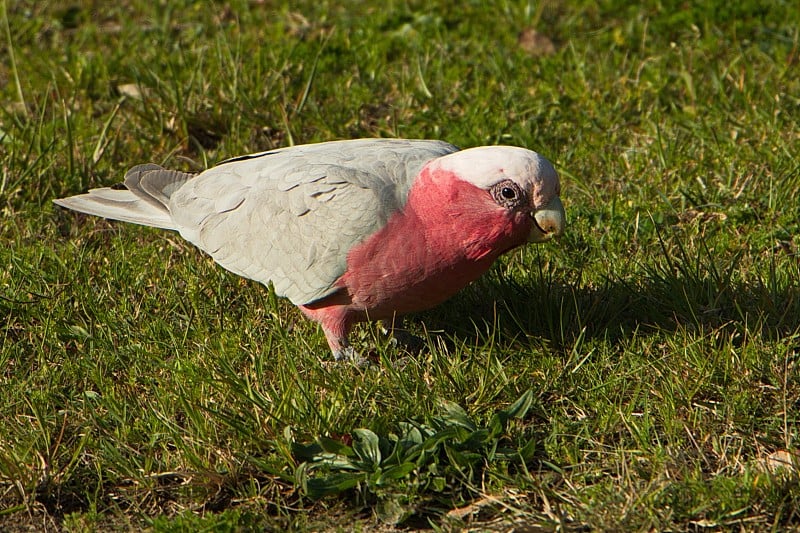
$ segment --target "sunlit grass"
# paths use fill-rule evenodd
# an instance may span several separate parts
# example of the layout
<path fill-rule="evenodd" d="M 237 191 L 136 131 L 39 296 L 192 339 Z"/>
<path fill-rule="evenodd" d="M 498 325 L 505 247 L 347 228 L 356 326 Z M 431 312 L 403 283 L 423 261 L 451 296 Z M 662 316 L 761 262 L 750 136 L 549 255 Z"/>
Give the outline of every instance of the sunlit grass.
<path fill-rule="evenodd" d="M 578 529 L 796 528 L 800 325 L 800 203 L 798 9 L 792 2 L 681 4 L 458 3 L 304 3 L 288 8 L 254 2 L 155 4 L 133 0 L 98 10 L 87 3 L 2 2 L 8 18 L 0 58 L 0 250 L 0 529 L 319 529 L 532 527 Z M 562 176 L 569 227 L 561 241 L 512 253 L 450 302 L 406 321 L 426 342 L 421 354 L 408 355 L 366 324 L 353 333 L 358 346 L 380 364 L 366 368 L 332 364 L 321 331 L 268 289 L 225 272 L 174 234 L 67 213 L 52 206 L 51 199 L 118 182 L 126 168 L 146 160 L 195 171 L 230 156 L 295 143 L 373 136 L 441 138 L 462 146 L 501 143 L 528 146 L 553 160 Z M 533 54 L 517 41 L 520 31 L 533 26 L 554 43 L 554 53 Z"/>

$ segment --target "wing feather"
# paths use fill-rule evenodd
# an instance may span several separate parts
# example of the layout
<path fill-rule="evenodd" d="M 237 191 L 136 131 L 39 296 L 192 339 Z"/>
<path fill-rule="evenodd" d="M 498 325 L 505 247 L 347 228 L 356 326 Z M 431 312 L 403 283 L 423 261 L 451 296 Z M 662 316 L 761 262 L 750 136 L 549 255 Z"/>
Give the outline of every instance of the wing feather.
<path fill-rule="evenodd" d="M 208 170 L 188 182 L 170 197 L 169 210 L 182 235 L 208 253 L 221 265 L 235 273 L 273 286 L 277 294 L 288 297 L 294 304 L 307 304 L 337 291 L 336 282 L 345 272 L 348 251 L 366 237 L 379 230 L 393 213 L 404 205 L 410 185 L 426 161 L 458 150 L 454 146 L 438 141 L 360 140 L 324 143 L 290 148 L 235 159 Z"/>

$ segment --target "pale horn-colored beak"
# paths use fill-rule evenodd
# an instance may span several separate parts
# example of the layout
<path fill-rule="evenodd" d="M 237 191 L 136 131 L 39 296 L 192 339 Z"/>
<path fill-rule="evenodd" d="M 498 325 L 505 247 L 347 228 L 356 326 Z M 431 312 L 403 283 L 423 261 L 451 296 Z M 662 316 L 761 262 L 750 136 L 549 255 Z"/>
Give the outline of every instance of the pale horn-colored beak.
<path fill-rule="evenodd" d="M 548 204 L 536 210 L 532 215 L 534 223 L 527 242 L 538 243 L 545 242 L 554 237 L 559 237 L 564 233 L 566 222 L 566 217 L 564 208 L 558 196 L 555 196 Z"/>

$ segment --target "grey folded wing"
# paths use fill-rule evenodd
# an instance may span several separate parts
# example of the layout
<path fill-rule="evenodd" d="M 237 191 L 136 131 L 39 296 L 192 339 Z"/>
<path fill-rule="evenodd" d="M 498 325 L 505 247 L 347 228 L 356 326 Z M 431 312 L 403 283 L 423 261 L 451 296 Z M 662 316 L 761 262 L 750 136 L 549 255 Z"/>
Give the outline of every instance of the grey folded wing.
<path fill-rule="evenodd" d="M 336 292 L 336 281 L 346 272 L 348 252 L 351 248 L 383 227 L 390 216 L 404 205 L 410 187 L 418 172 L 427 161 L 457 149 L 449 144 L 432 141 L 385 141 L 373 140 L 311 145 L 303 152 L 304 147 L 250 156 L 214 167 L 188 182 L 169 198 L 169 211 L 181 234 L 213 257 L 218 264 L 237 274 L 273 286 L 278 295 L 287 297 L 295 304 L 307 304 Z M 337 155 L 314 153 L 313 147 L 323 150 L 337 150 Z"/>

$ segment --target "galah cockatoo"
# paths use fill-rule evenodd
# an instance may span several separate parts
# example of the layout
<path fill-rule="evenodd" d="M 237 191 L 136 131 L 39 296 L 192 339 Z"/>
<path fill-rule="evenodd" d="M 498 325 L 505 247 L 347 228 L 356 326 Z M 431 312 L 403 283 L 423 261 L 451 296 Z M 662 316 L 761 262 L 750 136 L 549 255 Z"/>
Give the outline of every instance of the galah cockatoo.
<path fill-rule="evenodd" d="M 562 234 L 566 225 L 558 175 L 549 161 L 533 151 L 513 146 L 486 146 L 462 150 L 442 141 L 386 139 L 366 139 L 328 142 L 290 147 L 233 158 L 195 175 L 148 164 L 133 167 L 124 177 L 124 187 L 92 189 L 86 194 L 56 200 L 55 204 L 85 213 L 148 226 L 174 230 L 233 273 L 274 287 L 276 294 L 290 299 L 307 317 L 320 323 L 335 359 L 355 357 L 347 336 L 355 322 L 391 318 L 438 305 L 484 273 L 500 255 L 528 242 L 543 242 Z"/>

